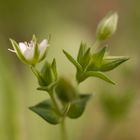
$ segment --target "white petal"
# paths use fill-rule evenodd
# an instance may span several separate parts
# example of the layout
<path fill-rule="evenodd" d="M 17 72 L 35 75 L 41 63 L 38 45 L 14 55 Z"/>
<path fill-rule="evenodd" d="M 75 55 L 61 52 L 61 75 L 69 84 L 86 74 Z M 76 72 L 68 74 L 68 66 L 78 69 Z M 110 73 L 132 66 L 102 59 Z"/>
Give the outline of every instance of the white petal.
<path fill-rule="evenodd" d="M 23 55 L 24 53 L 27 49 L 27 45 L 25 45 L 25 43 L 20 42 L 19 44 L 19 48 L 22 53 Z"/>
<path fill-rule="evenodd" d="M 47 47 L 49 46 L 48 42 L 49 41 L 45 39 L 39 44 L 39 48 L 40 54 L 39 59 L 43 59 L 42 58 L 46 52 Z"/>
<path fill-rule="evenodd" d="M 32 60 L 33 58 L 33 48 L 29 48 L 29 46 L 24 52 L 24 54 L 23 54 L 26 59 L 28 60 Z"/>
<path fill-rule="evenodd" d="M 45 51 L 48 45 L 48 41 L 45 39 L 39 44 L 39 51 L 42 53 Z"/>

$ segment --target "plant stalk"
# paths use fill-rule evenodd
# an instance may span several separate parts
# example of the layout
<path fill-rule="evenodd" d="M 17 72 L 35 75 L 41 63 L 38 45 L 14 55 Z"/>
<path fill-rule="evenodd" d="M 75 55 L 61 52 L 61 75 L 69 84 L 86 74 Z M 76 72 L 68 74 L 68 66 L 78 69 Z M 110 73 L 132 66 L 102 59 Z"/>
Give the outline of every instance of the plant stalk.
<path fill-rule="evenodd" d="M 62 140 L 68 140 L 66 130 L 65 118 L 61 123 L 61 130 Z"/>
<path fill-rule="evenodd" d="M 57 113 L 61 116 L 62 116 L 62 114 L 55 99 L 53 92 L 50 92 L 49 94 L 52 101 L 55 107 Z"/>

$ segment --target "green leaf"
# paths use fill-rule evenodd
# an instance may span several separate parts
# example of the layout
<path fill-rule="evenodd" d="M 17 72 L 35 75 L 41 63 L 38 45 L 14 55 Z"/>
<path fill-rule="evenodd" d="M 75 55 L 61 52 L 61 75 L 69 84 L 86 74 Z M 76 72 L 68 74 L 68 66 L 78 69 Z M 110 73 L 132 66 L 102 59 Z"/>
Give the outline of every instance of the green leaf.
<path fill-rule="evenodd" d="M 54 73 L 56 80 L 57 78 L 57 71 L 56 64 L 56 60 L 54 58 L 51 66 Z"/>
<path fill-rule="evenodd" d="M 43 79 L 40 73 L 35 67 L 31 66 L 31 69 L 32 71 L 35 75 L 38 80 L 39 85 L 41 86 L 45 86 L 46 84 L 45 80 Z"/>
<path fill-rule="evenodd" d="M 42 69 L 41 70 L 40 74 L 43 79 L 44 79 L 45 83 L 45 85 L 40 85 L 43 86 L 47 86 L 51 84 L 52 82 L 56 81 L 57 77 L 56 76 L 56 70 L 54 62 L 55 63 L 54 61 L 52 65 L 47 62 L 44 63 L 46 64 L 44 64 Z"/>
<path fill-rule="evenodd" d="M 67 116 L 70 118 L 74 119 L 78 118 L 82 115 L 84 111 L 88 100 L 90 99 L 91 95 L 89 94 L 82 95 L 82 93 L 78 98 L 73 101 L 72 102 L 69 110 Z"/>
<path fill-rule="evenodd" d="M 80 47 L 78 52 L 77 61 L 80 62 L 80 61 L 83 57 L 85 53 L 87 50 L 86 44 L 82 42 L 81 41 Z"/>
<path fill-rule="evenodd" d="M 87 47 L 85 43 L 81 43 L 80 48 L 78 53 L 77 60 L 82 67 L 85 68 L 88 63 L 89 63 L 90 57 L 91 56 L 90 53 L 90 48 Z"/>
<path fill-rule="evenodd" d="M 63 51 L 63 52 L 68 59 L 78 70 L 82 71 L 82 67 L 81 66 L 69 53 L 64 50 Z"/>
<path fill-rule="evenodd" d="M 46 100 L 34 106 L 28 108 L 37 114 L 41 117 L 46 121 L 51 124 L 55 124 L 53 125 L 60 123 L 62 119 L 56 112 L 52 103 L 50 100 Z"/>
<path fill-rule="evenodd" d="M 106 47 L 103 48 L 98 52 L 94 54 L 93 55 L 91 58 L 90 62 L 87 68 L 87 70 L 95 70 L 93 71 L 98 70 L 99 70 L 99 69 L 101 66 L 103 59 L 106 49 Z"/>
<path fill-rule="evenodd" d="M 90 77 L 96 77 L 101 79 L 109 83 L 114 84 L 116 84 L 105 75 L 101 72 L 94 71 L 96 72 L 92 71 L 88 71 L 86 72 L 80 77 L 79 82 L 81 82 Z"/>
<path fill-rule="evenodd" d="M 100 71 L 108 71 L 112 70 L 124 62 L 130 59 L 127 57 L 122 57 L 124 56 L 120 57 L 110 57 L 104 58 L 103 62 L 101 66 Z"/>

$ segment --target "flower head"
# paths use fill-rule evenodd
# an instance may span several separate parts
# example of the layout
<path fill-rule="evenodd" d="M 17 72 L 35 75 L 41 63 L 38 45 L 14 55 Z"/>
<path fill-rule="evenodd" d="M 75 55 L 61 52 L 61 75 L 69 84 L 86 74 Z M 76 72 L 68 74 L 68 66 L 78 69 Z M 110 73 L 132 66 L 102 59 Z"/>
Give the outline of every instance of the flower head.
<path fill-rule="evenodd" d="M 25 63 L 30 65 L 34 65 L 40 62 L 45 58 L 47 51 L 48 45 L 49 47 L 48 40 L 44 39 L 39 45 L 37 42 L 37 40 L 35 36 L 33 36 L 32 40 L 29 42 L 21 42 L 17 43 L 17 42 L 11 39 L 10 40 L 14 49 L 15 50 L 7 49 L 10 51 L 16 53 L 16 54 L 21 61 Z"/>

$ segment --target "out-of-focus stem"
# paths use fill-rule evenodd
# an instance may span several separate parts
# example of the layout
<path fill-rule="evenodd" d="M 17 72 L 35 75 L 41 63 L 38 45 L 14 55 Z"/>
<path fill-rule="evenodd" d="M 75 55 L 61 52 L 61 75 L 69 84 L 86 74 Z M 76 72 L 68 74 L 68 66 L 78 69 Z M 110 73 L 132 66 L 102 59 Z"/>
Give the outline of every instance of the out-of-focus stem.
<path fill-rule="evenodd" d="M 61 123 L 61 130 L 62 140 L 68 140 L 66 131 L 65 118 L 64 119 Z"/>
<path fill-rule="evenodd" d="M 54 95 L 52 91 L 50 91 L 49 94 L 52 101 L 55 107 L 56 111 L 59 115 L 62 115 L 58 105 L 55 99 Z"/>

